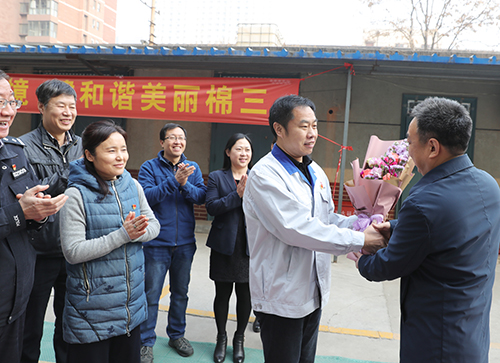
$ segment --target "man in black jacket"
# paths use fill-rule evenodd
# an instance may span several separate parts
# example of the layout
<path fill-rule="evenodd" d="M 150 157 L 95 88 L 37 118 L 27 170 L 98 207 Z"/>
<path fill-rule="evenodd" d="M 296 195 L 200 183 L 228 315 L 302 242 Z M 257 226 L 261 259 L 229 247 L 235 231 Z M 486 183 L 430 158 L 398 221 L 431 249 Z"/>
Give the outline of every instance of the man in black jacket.
<path fill-rule="evenodd" d="M 21 102 L 14 99 L 14 94 L 8 82 L 9 76 L 0 70 L 0 282 L 0 358 L 2 362 L 16 363 L 20 362 L 26 308 L 33 283 L 33 274 L 35 262 L 35 252 L 29 241 L 27 229 L 40 229 L 46 221 L 48 216 L 56 213 L 64 204 L 68 197 L 64 195 L 52 198 L 44 193 L 48 186 L 37 185 L 38 181 L 26 159 L 23 149 L 24 145 L 20 140 L 7 136 Z"/>
<path fill-rule="evenodd" d="M 26 144 L 25 151 L 28 160 L 33 167 L 36 175 L 41 182 L 50 186 L 45 193 L 55 196 L 63 194 L 66 188 L 70 162 L 81 157 L 83 153 L 81 139 L 71 130 L 77 115 L 76 106 L 77 96 L 75 90 L 68 84 L 57 79 L 53 79 L 44 82 L 37 88 L 38 108 L 42 116 L 42 121 L 38 128 L 24 135 L 20 139 Z M 56 363 L 66 363 L 67 344 L 63 341 L 62 330 L 62 318 L 66 288 L 66 263 L 60 247 L 59 218 L 58 213 L 44 230 L 34 236 L 33 244 L 37 253 L 35 272 L 35 282 L 31 293 L 26 315 L 22 358 L 21 363 L 37 363 L 40 355 L 40 343 L 42 338 L 45 313 L 52 288 L 54 288 L 54 297 L 53 308 L 56 319 L 53 343 L 56 356 Z"/>

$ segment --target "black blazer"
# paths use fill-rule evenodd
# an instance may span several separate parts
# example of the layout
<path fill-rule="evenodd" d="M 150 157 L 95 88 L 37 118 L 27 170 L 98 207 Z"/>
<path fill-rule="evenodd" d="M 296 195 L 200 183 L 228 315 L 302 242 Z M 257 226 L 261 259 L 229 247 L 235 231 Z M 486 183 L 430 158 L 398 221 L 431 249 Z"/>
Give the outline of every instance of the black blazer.
<path fill-rule="evenodd" d="M 234 251 L 239 222 L 243 212 L 241 208 L 242 204 L 242 200 L 237 193 L 237 187 L 232 174 L 232 170 L 218 170 L 210 173 L 208 182 L 205 206 L 209 214 L 215 217 L 208 237 L 206 245 L 211 248 L 220 253 L 228 255 L 232 255 Z"/>

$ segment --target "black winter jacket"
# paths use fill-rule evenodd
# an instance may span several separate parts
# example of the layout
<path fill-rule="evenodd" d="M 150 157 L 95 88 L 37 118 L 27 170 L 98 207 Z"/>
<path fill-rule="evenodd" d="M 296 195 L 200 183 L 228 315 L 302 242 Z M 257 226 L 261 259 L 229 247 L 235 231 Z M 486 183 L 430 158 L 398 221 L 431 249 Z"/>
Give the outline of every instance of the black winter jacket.
<path fill-rule="evenodd" d="M 59 147 L 57 141 L 50 136 L 41 123 L 38 128 L 20 137 L 25 145 L 24 151 L 29 162 L 32 166 L 41 184 L 50 186 L 45 193 L 55 197 L 65 192 L 67 184 L 69 172 L 69 163 L 74 160 L 80 158 L 83 154 L 81 138 L 70 131 L 72 140 L 69 144 Z M 48 225 L 39 233 L 30 233 L 32 240 L 31 242 L 39 255 L 43 255 L 47 257 L 63 257 L 60 245 L 59 218 L 59 214 L 50 217 Z"/>
<path fill-rule="evenodd" d="M 39 183 L 26 159 L 21 141 L 11 137 L 2 138 L 4 144 L 0 149 L 0 328 L 15 321 L 25 311 L 32 288 L 35 263 L 35 251 L 29 241 L 27 229 L 34 228 L 40 228 L 41 224 L 30 221 L 26 221 L 21 206 L 16 198 L 16 194 L 22 194 L 28 189 Z"/>

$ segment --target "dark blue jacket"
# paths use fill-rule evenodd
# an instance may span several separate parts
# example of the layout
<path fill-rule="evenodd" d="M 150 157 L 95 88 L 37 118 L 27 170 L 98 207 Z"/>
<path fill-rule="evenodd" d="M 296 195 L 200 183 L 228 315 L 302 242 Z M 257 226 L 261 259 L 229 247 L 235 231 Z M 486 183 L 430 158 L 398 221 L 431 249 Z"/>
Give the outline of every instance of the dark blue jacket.
<path fill-rule="evenodd" d="M 243 213 L 242 208 L 242 201 L 237 192 L 237 187 L 231 170 L 217 170 L 209 174 L 206 202 L 206 208 L 208 213 L 214 217 L 207 241 L 206 245 L 218 252 L 227 255 L 232 255 L 234 251 L 239 222 Z"/>
<path fill-rule="evenodd" d="M 0 149 L 0 327 L 13 322 L 25 311 L 33 283 L 35 260 L 35 251 L 30 243 L 27 232 L 27 228 L 38 228 L 40 225 L 32 221 L 26 221 L 21 206 L 16 198 L 16 194 L 22 194 L 28 189 L 39 184 L 30 167 L 23 151 L 23 145 L 20 140 L 10 137 L 2 138 L 4 144 Z"/>
<path fill-rule="evenodd" d="M 490 344 L 489 316 L 492 299 L 492 291 L 500 239 L 500 190 L 496 181 L 486 172 L 476 169 L 467 156 L 463 155 L 442 164 L 428 172 L 411 190 L 401 209 L 398 220 L 391 223 L 393 231 L 387 248 L 380 250 L 373 256 L 362 256 L 359 261 L 359 272 L 370 281 L 390 280 L 401 277 L 401 335 L 400 362 L 405 363 L 487 363 Z"/>
<path fill-rule="evenodd" d="M 195 229 L 194 204 L 200 205 L 204 203 L 207 189 L 204 184 L 201 171 L 197 163 L 187 160 L 183 154 L 179 162 L 195 166 L 194 174 L 189 176 L 186 184 L 182 187 L 175 178 L 174 166 L 171 162 L 164 158 L 162 149 L 158 154 L 157 158 L 146 161 L 140 168 L 138 180 L 143 188 L 149 204 L 161 226 L 160 233 L 157 238 L 144 244 L 144 246 L 167 247 L 179 246 L 195 242 Z"/>

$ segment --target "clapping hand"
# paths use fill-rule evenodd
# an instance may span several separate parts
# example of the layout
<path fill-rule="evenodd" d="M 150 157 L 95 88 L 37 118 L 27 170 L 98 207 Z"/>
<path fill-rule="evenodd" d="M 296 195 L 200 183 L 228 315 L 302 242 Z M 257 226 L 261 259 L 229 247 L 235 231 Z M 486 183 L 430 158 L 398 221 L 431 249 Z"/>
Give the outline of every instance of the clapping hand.
<path fill-rule="evenodd" d="M 56 213 L 62 208 L 68 198 L 66 195 L 62 194 L 53 198 L 49 195 L 46 195 L 42 192 L 47 189 L 49 185 L 39 185 L 27 190 L 22 194 L 17 194 L 16 197 L 18 199 L 24 214 L 26 220 L 42 221 L 47 217 Z"/>
<path fill-rule="evenodd" d="M 123 225 L 131 240 L 134 240 L 145 234 L 149 219 L 144 215 L 140 215 L 137 217 L 135 217 L 135 212 L 130 211 L 127 216 Z"/>
<path fill-rule="evenodd" d="M 237 192 L 240 198 L 242 198 L 244 193 L 245 188 L 248 177 L 245 173 L 244 175 L 242 175 L 240 180 L 237 186 Z"/>
<path fill-rule="evenodd" d="M 179 163 L 177 166 L 178 168 L 176 172 L 175 177 L 178 183 L 182 186 L 184 186 L 187 182 L 188 177 L 192 174 L 193 174 L 195 170 L 195 166 L 189 166 L 189 164 Z"/>

